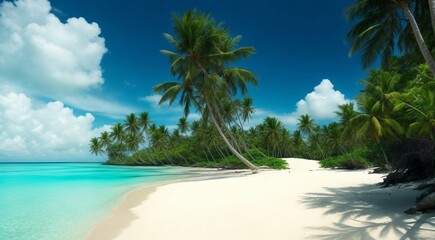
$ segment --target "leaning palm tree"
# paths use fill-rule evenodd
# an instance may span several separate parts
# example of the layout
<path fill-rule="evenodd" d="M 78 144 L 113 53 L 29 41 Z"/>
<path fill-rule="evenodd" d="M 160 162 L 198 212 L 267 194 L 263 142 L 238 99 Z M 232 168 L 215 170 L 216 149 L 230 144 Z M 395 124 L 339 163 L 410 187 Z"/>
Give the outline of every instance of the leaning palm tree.
<path fill-rule="evenodd" d="M 409 41 L 410 27 L 418 45 L 419 49 L 423 56 L 431 71 L 433 76 L 435 76 L 435 62 L 421 32 L 413 13 L 410 9 L 414 9 L 414 14 L 419 15 L 428 15 L 426 7 L 421 7 L 420 5 L 427 6 L 427 0 L 421 0 L 413 1 L 409 0 L 356 0 L 355 3 L 345 10 L 345 15 L 348 21 L 358 20 L 358 22 L 347 35 L 347 39 L 353 42 L 349 55 L 352 55 L 362 49 L 362 63 L 364 67 L 367 67 L 376 61 L 377 57 L 381 57 L 382 62 L 386 63 L 394 55 L 398 37 L 401 41 L 402 49 L 410 51 L 409 46 L 414 44 Z M 402 18 L 406 18 L 408 25 L 402 23 Z M 425 11 L 425 13 L 417 12 L 415 11 Z"/>
<path fill-rule="evenodd" d="M 113 139 L 112 141 L 111 133 L 107 132 L 108 131 L 103 131 L 100 135 L 99 139 L 102 148 L 104 148 L 109 160 L 113 160 L 115 156 L 117 156 L 118 155 L 114 153 L 115 148 L 113 147 L 114 143 Z"/>
<path fill-rule="evenodd" d="M 99 139 L 102 146 L 102 147 L 107 149 L 111 144 L 112 146 L 112 142 L 110 137 L 110 133 L 106 131 L 103 131 L 100 135 Z"/>
<path fill-rule="evenodd" d="M 428 0 L 430 12 L 431 14 L 431 22 L 434 35 L 435 33 L 435 0 Z"/>
<path fill-rule="evenodd" d="M 209 15 L 192 10 L 187 12 L 182 16 L 174 16 L 174 26 L 175 36 L 164 34 L 166 38 L 174 47 L 174 52 L 162 50 L 164 54 L 168 56 L 171 64 L 171 73 L 179 78 L 179 82 L 167 82 L 155 86 L 155 92 L 163 94 L 160 103 L 169 102 L 170 106 L 179 96 L 179 102 L 184 108 L 184 114 L 188 115 L 192 106 L 202 113 L 204 120 L 211 119 L 219 134 L 227 145 L 231 152 L 254 172 L 258 171 L 257 167 L 244 158 L 232 145 L 225 134 L 229 132 L 222 117 L 220 100 L 222 97 L 230 99 L 241 91 L 242 95 L 247 93 L 247 85 L 257 83 L 253 73 L 243 68 L 229 67 L 229 63 L 233 63 L 242 58 L 247 58 L 254 53 L 254 49 L 250 47 L 234 48 L 241 36 L 231 37 L 227 28 L 222 27 L 222 23 L 216 24 L 215 20 Z"/>

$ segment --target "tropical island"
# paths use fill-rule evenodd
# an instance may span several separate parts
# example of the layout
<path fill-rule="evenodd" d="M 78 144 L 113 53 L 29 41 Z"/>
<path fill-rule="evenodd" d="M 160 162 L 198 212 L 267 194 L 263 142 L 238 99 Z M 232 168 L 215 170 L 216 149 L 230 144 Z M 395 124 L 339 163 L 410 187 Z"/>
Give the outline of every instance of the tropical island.
<path fill-rule="evenodd" d="M 186 166 L 231 169 L 248 168 L 257 174 L 259 167 L 274 169 L 286 169 L 286 162 L 282 158 L 301 158 L 318 160 L 322 168 L 357 169 L 376 167 L 378 172 L 390 172 L 384 180 L 384 186 L 433 178 L 435 170 L 434 157 L 435 119 L 435 63 L 418 25 L 413 25 L 418 17 L 420 21 L 429 24 L 429 12 L 422 6 L 413 6 L 414 14 L 408 14 L 409 7 L 392 3 L 379 6 L 371 6 L 369 1 L 358 1 L 344 12 L 349 21 L 358 20 L 347 36 L 353 43 L 350 55 L 362 50 L 362 64 L 367 67 L 381 56 L 381 68 L 368 70 L 368 78 L 361 80 L 365 87 L 354 101 L 339 106 L 339 111 L 335 112 L 339 120 L 319 127 L 308 114 L 299 116 L 297 125 L 298 129 L 291 133 L 276 117 L 267 117 L 261 124 L 245 129 L 244 125 L 255 111 L 252 98 L 247 96 L 248 84 L 257 85 L 255 74 L 247 69 L 234 66 L 239 59 L 246 59 L 256 51 L 253 47 L 236 47 L 242 36 L 231 37 L 228 28 L 218 22 L 210 15 L 196 10 L 188 11 L 182 15 L 174 15 L 174 36 L 165 32 L 164 36 L 176 51 L 161 50 L 169 59 L 171 72 L 179 81 L 162 83 L 155 86 L 154 91 L 162 95 L 159 104 L 173 104 L 178 102 L 184 109 L 184 116 L 180 117 L 177 128 L 170 132 L 166 126 L 152 123 L 148 112 L 144 112 L 137 116 L 133 113 L 127 115 L 124 121 L 113 125 L 110 132 L 102 132 L 100 137 L 94 137 L 90 143 L 90 152 L 107 157 L 107 164 L 120 165 L 171 166 Z M 408 18 L 409 25 L 403 26 L 403 30 L 380 28 L 385 21 L 393 21 L 387 15 L 374 18 L 371 14 L 390 8 L 396 9 L 394 14 L 402 14 Z M 435 194 L 428 190 L 421 198 L 429 197 L 432 202 L 418 210 L 435 207 Z M 400 47 L 406 50 L 404 56 L 395 56 L 395 37 L 399 37 Z M 186 118 L 193 109 L 201 114 L 201 119 L 189 123 Z M 427 43 L 435 42 L 434 34 L 427 30 Z M 386 41 L 385 36 L 392 36 L 392 41 Z M 432 30 L 428 25 L 421 28 Z M 401 20 L 394 26 L 399 27 Z M 145 148 L 140 147 L 149 142 Z"/>
<path fill-rule="evenodd" d="M 375 172 L 388 173 L 380 185 L 387 187 L 410 182 L 433 179 L 435 171 L 434 139 L 435 135 L 435 62 L 429 49 L 434 49 L 435 38 L 431 26 L 429 9 L 426 1 L 418 1 L 410 6 L 408 1 L 396 2 L 358 1 L 344 11 L 349 22 L 357 22 L 346 37 L 353 43 L 350 56 L 360 51 L 363 66 L 368 67 L 378 59 L 382 62 L 379 68 L 369 70 L 366 78 L 361 80 L 365 87 L 354 101 L 339 106 L 339 110 L 335 112 L 339 120 L 320 126 L 307 114 L 298 117 L 297 130 L 290 132 L 276 117 L 268 117 L 260 124 L 247 128 L 243 127 L 255 111 L 252 98 L 247 95 L 248 84 L 257 85 L 255 74 L 247 69 L 237 67 L 237 61 L 250 57 L 256 50 L 252 47 L 238 47 L 241 36 L 232 37 L 223 23 L 218 23 L 211 15 L 194 10 L 186 12 L 182 15 L 174 15 L 174 35 L 164 33 L 165 37 L 173 47 L 173 51 L 161 50 L 170 60 L 170 71 L 179 81 L 162 83 L 155 86 L 154 91 L 162 95 L 159 104 L 180 104 L 184 109 L 184 115 L 180 118 L 176 129 L 171 132 L 164 126 L 151 123 L 148 113 L 144 112 L 137 116 L 133 113 L 127 116 L 123 123 L 116 123 L 109 132 L 104 132 L 91 140 L 91 152 L 97 155 L 107 155 L 107 164 L 156 166 L 167 165 L 229 169 L 249 168 L 254 173 L 258 173 L 259 169 L 287 169 L 287 162 L 283 158 L 302 158 L 319 160 L 320 167 L 339 169 L 363 169 L 376 167 Z M 435 208 L 435 182 L 419 185 L 418 190 L 424 190 L 414 207 L 408 209 L 405 213 L 415 213 Z M 354 239 L 358 236 L 347 233 L 345 229 L 340 229 L 341 233 L 330 238 Z M 201 119 L 189 123 L 186 118 L 193 109 L 201 114 Z M 396 43 L 405 54 L 399 56 L 395 54 Z M 407 23 L 403 22 L 398 16 L 406 17 Z M 399 235 L 407 233 L 397 229 Z M 147 148 L 139 147 L 148 142 Z M 388 13 L 387 9 L 393 9 L 392 14 Z M 372 238 L 369 232 L 367 238 Z"/>
<path fill-rule="evenodd" d="M 106 125 L 86 136 L 89 152 L 103 161 L 103 165 L 71 165 L 5 164 L 0 171 L 0 191 L 6 193 L 0 200 L 3 205 L 38 195 L 38 186 L 45 198 L 35 198 L 34 204 L 38 209 L 29 210 L 32 220 L 44 216 L 44 207 L 52 205 L 66 212 L 50 209 L 39 225 L 43 229 L 64 215 L 76 222 L 66 227 L 65 233 L 58 232 L 62 225 L 38 232 L 22 222 L 27 214 L 0 207 L 7 220 L 0 223 L 0 238 L 16 236 L 20 239 L 50 238 L 57 239 L 232 239 L 433 239 L 435 230 L 435 1 L 429 0 L 353 0 L 344 11 L 344 21 L 351 26 L 345 37 L 349 50 L 349 56 L 359 58 L 366 75 L 360 81 L 362 87 L 354 99 L 345 99 L 334 108 L 332 120 L 322 121 L 308 113 L 295 111 L 293 129 L 279 117 L 271 113 L 259 121 L 252 120 L 259 110 L 255 105 L 261 98 L 249 94 L 266 83 L 249 64 L 256 52 L 255 46 L 245 46 L 241 35 L 233 35 L 232 26 L 200 8 L 173 13 L 172 29 L 162 29 L 164 41 L 168 43 L 168 48 L 159 52 L 168 59 L 167 70 L 173 79 L 156 83 L 151 89 L 160 107 L 181 108 L 175 127 L 153 119 L 158 110 L 134 111 L 109 126 Z M 19 28 L 2 18 L 16 15 L 13 9 L 31 9 L 25 4 L 34 3 L 44 5 L 49 21 L 62 24 L 51 12 L 57 11 L 45 0 L 18 0 L 1 4 L 0 27 L 12 32 Z M 93 207 L 97 213 L 82 220 L 88 228 L 79 227 L 80 216 Z M 35 23 L 27 25 L 26 31 L 39 33 L 47 31 Z M 333 89 L 332 81 L 325 79 L 315 89 Z M 66 20 L 73 30 L 86 19 Z M 62 195 L 62 188 L 71 189 L 67 200 L 53 196 Z M 48 107 L 65 111 L 64 106 L 57 101 Z M 0 106 L 9 106 L 6 97 L 0 96 Z M 25 95 L 9 94 L 15 99 L 26 101 Z M 9 39 L 19 43 L 20 35 L 13 33 Z M 39 37 L 32 37 L 32 43 L 45 44 Z M 40 132 L 43 127 L 31 127 L 31 132 Z M 87 115 L 77 120 L 82 122 L 92 117 Z M 96 195 L 95 199 L 83 200 L 90 195 Z M 0 53 L 5 54 L 2 49 L 8 46 L 0 44 Z M 94 46 L 83 51 L 96 51 Z M 136 88 L 134 84 L 125 82 L 129 87 Z M 75 123 L 71 131 L 79 129 Z M 36 187 L 26 185 L 32 181 Z M 72 208 L 67 211 L 63 204 Z"/>

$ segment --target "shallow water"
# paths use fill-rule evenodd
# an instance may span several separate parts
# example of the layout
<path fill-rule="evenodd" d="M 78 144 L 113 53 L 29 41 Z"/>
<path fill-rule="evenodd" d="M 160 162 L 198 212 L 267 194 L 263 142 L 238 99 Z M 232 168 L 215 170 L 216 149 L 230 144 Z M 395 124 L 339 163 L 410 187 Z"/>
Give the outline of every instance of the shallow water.
<path fill-rule="evenodd" d="M 160 181 L 181 178 L 185 175 L 185 170 L 178 168 L 129 167 L 111 166 L 96 164 L 74 164 L 70 163 L 44 164 L 0 164 L 0 239 L 17 240 L 71 240 L 82 239 L 94 225 L 117 205 L 124 194 L 133 189 L 148 183 L 154 183 Z"/>

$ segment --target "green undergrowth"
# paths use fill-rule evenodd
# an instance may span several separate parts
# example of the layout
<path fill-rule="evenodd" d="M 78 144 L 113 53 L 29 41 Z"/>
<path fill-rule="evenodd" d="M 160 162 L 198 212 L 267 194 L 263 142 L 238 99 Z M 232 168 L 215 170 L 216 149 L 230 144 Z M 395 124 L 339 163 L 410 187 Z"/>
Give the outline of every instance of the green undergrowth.
<path fill-rule="evenodd" d="M 109 160 L 106 164 L 117 165 L 146 166 L 163 166 L 167 165 L 176 166 L 186 166 L 197 167 L 214 168 L 237 169 L 246 169 L 247 167 L 238 159 L 234 156 L 231 155 L 223 158 L 217 158 L 213 159 L 209 156 L 209 160 L 204 161 L 206 158 L 197 151 L 186 144 L 166 151 L 155 151 L 151 152 L 146 150 L 139 151 L 130 156 L 121 157 L 116 159 Z M 265 166 L 274 169 L 287 169 L 287 163 L 285 160 L 278 158 L 264 156 L 259 150 L 255 149 L 250 150 L 242 155 L 255 165 L 259 167 Z"/>
<path fill-rule="evenodd" d="M 370 153 L 367 148 L 358 148 L 348 153 L 341 155 L 333 157 L 330 157 L 326 159 L 319 161 L 321 167 L 324 168 L 329 168 L 350 169 L 362 169 L 367 168 L 373 166 L 373 163 L 367 158 L 370 154 Z"/>
<path fill-rule="evenodd" d="M 287 162 L 284 160 L 279 158 L 269 157 L 262 155 L 261 152 L 255 149 L 251 149 L 248 153 L 243 154 L 244 157 L 250 161 L 255 165 L 259 167 L 265 166 L 274 169 L 288 169 Z M 192 166 L 197 167 L 217 168 L 234 169 L 246 169 L 247 167 L 238 159 L 234 156 L 229 156 L 220 160 L 212 161 L 203 161 L 197 162 Z"/>

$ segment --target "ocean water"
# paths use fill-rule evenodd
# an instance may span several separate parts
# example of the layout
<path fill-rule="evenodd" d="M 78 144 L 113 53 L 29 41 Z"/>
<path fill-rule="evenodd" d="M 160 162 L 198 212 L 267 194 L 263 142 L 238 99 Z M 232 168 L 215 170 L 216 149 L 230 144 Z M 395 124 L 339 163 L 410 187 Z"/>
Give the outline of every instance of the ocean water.
<path fill-rule="evenodd" d="M 179 178 L 185 176 L 185 170 L 178 168 L 131 167 L 111 166 L 96 164 L 72 164 L 68 163 L 52 164 L 0 164 L 0 240 L 72 240 L 83 239 L 94 225 L 119 204 L 124 194 L 131 190 L 149 183 Z"/>

